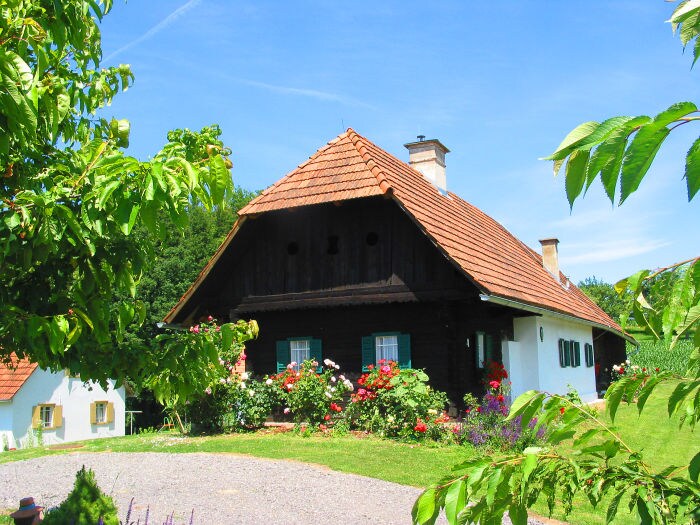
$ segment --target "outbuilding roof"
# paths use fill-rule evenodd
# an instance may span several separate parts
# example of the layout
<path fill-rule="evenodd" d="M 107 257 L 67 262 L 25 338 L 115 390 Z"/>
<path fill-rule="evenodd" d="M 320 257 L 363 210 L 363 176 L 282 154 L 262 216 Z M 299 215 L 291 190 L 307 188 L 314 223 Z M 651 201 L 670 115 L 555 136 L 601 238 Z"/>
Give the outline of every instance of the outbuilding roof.
<path fill-rule="evenodd" d="M 239 220 L 195 282 L 166 317 L 166 321 L 173 320 L 192 294 L 206 277 L 247 217 L 272 211 L 381 195 L 392 198 L 420 229 L 455 266 L 480 289 L 485 300 L 501 301 L 517 308 L 549 311 L 582 320 L 622 335 L 622 328 L 561 273 L 558 280 L 543 267 L 541 256 L 512 235 L 498 222 L 452 192 L 442 193 L 419 172 L 349 128 L 319 150 L 306 161 L 260 194 L 239 212 Z"/>
<path fill-rule="evenodd" d="M 37 363 L 31 363 L 27 360 L 19 360 L 15 354 L 11 354 L 11 364 L 9 367 L 0 362 L 0 401 L 6 401 L 11 400 L 20 389 L 37 367 Z"/>

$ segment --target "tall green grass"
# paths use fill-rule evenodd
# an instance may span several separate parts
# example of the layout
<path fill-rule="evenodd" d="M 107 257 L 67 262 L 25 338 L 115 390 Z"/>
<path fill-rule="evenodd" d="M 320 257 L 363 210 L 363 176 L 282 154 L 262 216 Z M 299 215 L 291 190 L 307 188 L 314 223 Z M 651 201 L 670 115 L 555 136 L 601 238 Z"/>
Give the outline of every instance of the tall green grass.
<path fill-rule="evenodd" d="M 628 343 L 627 353 L 632 364 L 652 370 L 656 368 L 663 370 L 667 370 L 683 376 L 687 370 L 688 362 L 693 346 L 690 340 L 680 341 L 673 349 L 669 349 L 667 345 L 663 341 L 649 340 L 642 340 L 638 349 L 634 346 Z"/>

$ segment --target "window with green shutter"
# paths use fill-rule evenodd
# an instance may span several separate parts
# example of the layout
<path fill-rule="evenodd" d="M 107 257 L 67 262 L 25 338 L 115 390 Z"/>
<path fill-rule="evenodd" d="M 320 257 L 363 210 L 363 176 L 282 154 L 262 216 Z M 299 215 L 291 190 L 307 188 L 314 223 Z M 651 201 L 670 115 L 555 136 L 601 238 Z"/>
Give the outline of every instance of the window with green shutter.
<path fill-rule="evenodd" d="M 572 345 L 572 341 L 561 339 L 559 339 L 559 356 L 560 366 L 561 368 L 572 366 L 572 351 L 571 349 Z"/>
<path fill-rule="evenodd" d="M 411 352 L 410 335 L 396 332 L 385 332 L 383 333 L 376 333 L 362 337 L 362 369 L 364 372 L 368 371 L 370 365 L 375 365 L 381 360 L 397 362 L 400 368 L 411 368 Z"/>
<path fill-rule="evenodd" d="M 292 337 L 285 340 L 276 341 L 276 368 L 278 373 L 284 371 L 291 362 L 296 362 L 295 370 L 299 370 L 301 363 L 306 360 L 313 359 L 319 363 L 318 370 L 320 372 L 322 368 L 322 343 L 320 339 L 315 339 L 311 337 Z"/>

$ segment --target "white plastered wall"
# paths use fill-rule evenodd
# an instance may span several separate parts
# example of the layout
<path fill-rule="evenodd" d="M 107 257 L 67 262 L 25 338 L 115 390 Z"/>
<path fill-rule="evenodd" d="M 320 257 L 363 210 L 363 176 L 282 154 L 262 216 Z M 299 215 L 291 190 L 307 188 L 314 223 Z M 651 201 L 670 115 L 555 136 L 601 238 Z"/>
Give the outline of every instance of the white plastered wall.
<path fill-rule="evenodd" d="M 512 399 L 533 388 L 551 393 L 566 394 L 569 384 L 576 389 L 585 403 L 597 399 L 594 367 L 586 367 L 585 362 L 584 347 L 586 343 L 592 344 L 592 328 L 585 324 L 545 315 L 541 317 L 533 316 L 513 319 L 514 341 L 504 341 L 502 346 L 504 365 L 508 371 L 512 386 Z M 579 341 L 581 352 L 581 366 L 560 368 L 558 343 L 560 339 Z M 540 340 L 540 328 L 542 328 L 542 340 Z"/>
<path fill-rule="evenodd" d="M 42 440 L 45 445 L 103 437 L 123 436 L 125 432 L 125 388 L 114 389 L 114 383 L 110 380 L 108 391 L 103 390 L 99 385 L 92 384 L 92 389 L 78 378 L 68 377 L 62 372 L 53 373 L 45 370 L 36 369 L 8 404 L 11 410 L 11 428 L 14 439 L 14 446 L 20 448 L 37 441 L 36 437 L 30 436 L 32 415 L 32 408 L 38 404 L 54 404 L 62 406 L 63 420 L 59 428 L 42 430 Z M 114 404 L 114 421 L 108 424 L 100 425 L 91 424 L 90 404 L 96 401 L 106 401 Z"/>

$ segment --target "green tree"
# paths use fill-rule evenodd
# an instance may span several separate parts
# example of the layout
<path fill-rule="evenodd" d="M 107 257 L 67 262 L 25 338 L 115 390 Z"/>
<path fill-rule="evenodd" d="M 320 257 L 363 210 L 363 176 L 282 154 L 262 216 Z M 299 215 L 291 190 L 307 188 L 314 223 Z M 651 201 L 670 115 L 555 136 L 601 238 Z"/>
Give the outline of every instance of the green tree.
<path fill-rule="evenodd" d="M 631 298 L 619 295 L 616 291 L 613 285 L 597 278 L 593 275 L 578 283 L 578 288 L 582 291 L 612 318 L 620 324 L 622 318 L 626 317 L 631 308 L 630 302 Z"/>
<path fill-rule="evenodd" d="M 611 522 L 624 502 L 642 524 L 659 523 L 700 523 L 700 452 L 684 466 L 670 466 L 657 472 L 645 461 L 642 452 L 629 447 L 613 428 L 565 397 L 530 390 L 518 398 L 512 406 L 508 419 L 521 418 L 524 427 L 536 416 L 537 426 L 546 425 L 551 428 L 546 446 L 526 449 L 522 454 L 483 457 L 455 466 L 452 473 L 425 491 L 416 502 L 413 511 L 414 523 L 433 523 L 443 507 L 450 523 L 500 523 L 506 511 L 515 525 L 527 524 L 527 510 L 539 499 L 545 499 L 551 513 L 556 508 L 570 513 L 575 495 L 583 494 L 594 508 L 607 498 L 606 522 Z M 654 271 L 644 270 L 615 284 L 615 290 L 635 298 L 631 305 L 635 322 L 650 334 L 673 344 L 680 338 L 694 332 L 694 348 L 685 377 L 673 378 L 671 373 L 629 375 L 611 385 L 606 394 L 606 407 L 613 422 L 621 400 L 635 400 L 640 413 L 656 387 L 663 381 L 674 379 L 678 382 L 668 400 L 668 413 L 693 427 L 700 418 L 700 284 L 700 257 Z M 684 102 L 675 104 L 654 117 L 615 117 L 602 122 L 587 122 L 574 129 L 548 159 L 554 161 L 555 175 L 565 164 L 566 192 L 570 205 L 599 177 L 612 203 L 619 193 L 620 204 L 637 190 L 661 145 L 674 128 L 698 120 L 696 104 Z M 686 0 L 677 6 L 671 17 L 673 28 L 678 31 L 683 45 L 693 43 L 694 63 L 700 56 L 700 0 Z M 686 157 L 685 181 L 689 201 L 700 190 L 700 142 L 698 138 L 690 148 Z M 560 443 L 570 442 L 577 453 L 565 456 L 560 453 Z"/>
<path fill-rule="evenodd" d="M 111 0 L 63 0 L 57 3 L 38 0 L 0 0 L 0 221 L 0 359 L 8 360 L 13 352 L 52 369 L 68 368 L 86 379 L 100 380 L 150 377 L 162 363 L 160 354 L 150 355 L 123 344 L 127 326 L 141 323 L 146 314 L 143 302 L 136 299 L 136 285 L 154 258 L 154 238 L 165 239 L 169 221 L 181 228 L 187 224 L 189 208 L 196 203 L 210 210 L 232 196 L 229 151 L 219 140 L 220 130 L 215 125 L 196 132 L 181 129 L 168 133 L 168 143 L 147 162 L 125 155 L 130 130 L 128 121 L 100 119 L 97 112 L 134 81 L 129 65 L 101 68 L 101 41 L 98 23 L 111 9 Z M 135 228 L 141 228 L 151 236 L 134 236 Z M 173 370 L 182 365 L 175 359 L 170 361 Z"/>

